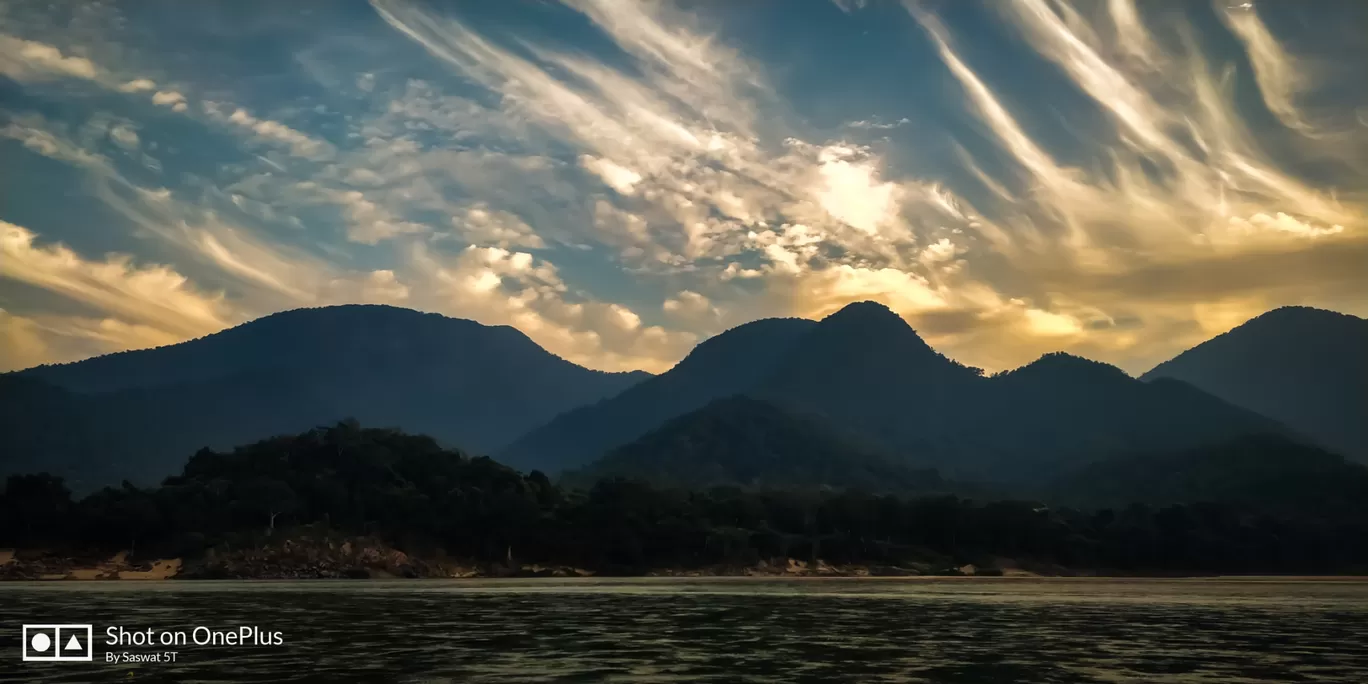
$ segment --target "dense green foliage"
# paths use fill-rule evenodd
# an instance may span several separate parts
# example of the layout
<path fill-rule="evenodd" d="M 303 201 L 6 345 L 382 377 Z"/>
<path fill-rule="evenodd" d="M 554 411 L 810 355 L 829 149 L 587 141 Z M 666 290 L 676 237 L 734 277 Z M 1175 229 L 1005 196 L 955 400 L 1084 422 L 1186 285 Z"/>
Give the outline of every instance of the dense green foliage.
<path fill-rule="evenodd" d="M 1202 501 L 1293 516 L 1351 517 L 1368 511 L 1368 469 L 1343 457 L 1275 435 L 1248 436 L 1217 446 L 1171 453 L 1149 454 L 1098 462 L 1077 470 L 1051 484 L 1049 499 L 1086 507 L 1122 506 L 1136 502 L 1157 505 Z"/>
<path fill-rule="evenodd" d="M 1012 501 L 981 503 L 949 496 L 913 498 L 842 491 L 675 490 L 622 479 L 604 480 L 583 492 L 562 490 L 537 471 L 525 476 L 492 461 L 440 448 L 432 439 L 345 423 L 295 436 L 272 439 L 222 453 L 204 449 L 189 460 L 182 474 L 153 489 L 109 488 L 74 502 L 61 481 L 45 475 L 11 476 L 0 499 L 0 545 L 30 547 L 38 545 L 110 550 L 132 548 L 143 554 L 193 554 L 221 544 L 249 545 L 302 524 L 324 525 L 342 532 L 378 535 L 410 553 L 445 553 L 474 560 L 557 563 L 617 572 L 638 572 L 648 568 L 741 564 L 784 557 L 878 564 L 929 561 L 941 567 L 967 562 L 990 566 L 1001 556 L 1028 562 L 1128 572 L 1347 572 L 1368 570 L 1368 521 L 1362 509 L 1273 514 L 1242 504 L 1201 503 L 1087 512 Z"/>
<path fill-rule="evenodd" d="M 714 401 L 705 407 L 675 419 L 635 441 L 617 449 L 583 469 L 565 474 L 560 481 L 588 485 L 607 477 L 623 477 L 660 485 L 702 490 L 718 486 L 735 486 L 753 489 L 817 489 L 825 487 L 900 494 L 944 492 L 947 485 L 934 470 L 912 469 L 854 436 L 845 434 L 820 417 L 790 412 L 770 402 L 739 396 Z"/>
<path fill-rule="evenodd" d="M 1264 314 L 1183 353 L 1148 372 L 1143 379 L 1173 378 L 1187 382 L 1209 393 L 1282 422 L 1336 452 L 1368 462 L 1368 320 L 1350 315 L 1304 307 L 1284 307 Z"/>
<path fill-rule="evenodd" d="M 643 373 L 606 373 L 587 369 L 550 354 L 513 327 L 492 326 L 394 307 L 358 305 L 296 310 L 272 315 L 207 337 L 166 347 L 108 355 L 70 364 L 40 367 L 0 377 L 0 408 L 7 409 L 0 438 L 0 474 L 42 469 L 63 474 L 71 487 L 81 492 L 126 479 L 153 484 L 182 467 L 186 455 L 205 444 L 224 449 L 269 435 L 292 433 L 352 416 L 371 424 L 390 425 L 487 454 L 565 410 L 610 396 L 649 376 Z"/>

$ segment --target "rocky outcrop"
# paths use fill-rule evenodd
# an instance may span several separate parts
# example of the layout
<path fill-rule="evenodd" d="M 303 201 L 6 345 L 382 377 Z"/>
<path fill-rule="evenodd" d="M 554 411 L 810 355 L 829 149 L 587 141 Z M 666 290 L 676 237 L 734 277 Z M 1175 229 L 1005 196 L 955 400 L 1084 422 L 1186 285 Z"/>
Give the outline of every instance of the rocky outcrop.
<path fill-rule="evenodd" d="M 402 577 L 452 577 L 473 576 L 475 571 L 457 565 L 415 558 L 372 538 L 297 537 L 250 548 L 225 548 L 211 549 L 188 565 L 182 577 L 189 579 L 352 579 Z"/>

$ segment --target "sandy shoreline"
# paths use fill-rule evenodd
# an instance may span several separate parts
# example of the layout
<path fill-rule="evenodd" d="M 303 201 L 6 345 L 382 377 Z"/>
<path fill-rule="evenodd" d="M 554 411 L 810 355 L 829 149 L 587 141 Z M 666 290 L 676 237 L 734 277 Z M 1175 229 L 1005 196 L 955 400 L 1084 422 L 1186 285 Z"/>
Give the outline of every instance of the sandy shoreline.
<path fill-rule="evenodd" d="M 0 580 L 87 581 L 100 581 L 121 580 L 132 581 L 165 580 L 176 578 L 184 566 L 183 560 L 179 558 L 153 560 L 140 563 L 129 562 L 129 552 L 122 551 L 103 561 L 92 564 L 71 562 L 67 559 L 40 558 L 23 560 L 17 550 L 3 548 L 0 552 Z"/>
<path fill-rule="evenodd" d="M 580 568 L 531 564 L 511 567 L 501 565 L 418 560 L 391 550 L 388 555 L 343 544 L 338 550 L 347 554 L 322 566 L 314 556 L 308 563 L 299 558 L 281 558 L 267 552 L 244 563 L 239 558 L 217 566 L 207 565 L 204 558 L 188 563 L 182 558 L 154 559 L 133 562 L 126 550 L 101 561 L 79 560 L 35 550 L 0 549 L 0 581 L 51 581 L 64 582 L 240 580 L 249 581 L 343 579 L 376 580 L 407 579 L 525 579 L 626 578 L 651 580 L 730 579 L 787 580 L 828 579 L 918 580 L 1063 579 L 1174 579 L 1203 580 L 1357 582 L 1368 580 L 1368 576 L 1342 575 L 1222 575 L 1170 573 L 1130 574 L 1042 565 L 1039 573 L 1006 563 L 1007 567 L 983 570 L 970 565 L 942 568 L 928 566 L 832 565 L 820 560 L 813 564 L 793 559 L 771 563 L 762 561 L 753 566 L 715 566 L 703 568 L 660 568 L 632 574 L 602 574 Z M 269 565 L 252 562 L 268 557 Z"/>
<path fill-rule="evenodd" d="M 415 558 L 391 548 L 351 540 L 339 543 L 289 540 L 278 546 L 211 554 L 191 560 L 176 558 L 131 560 L 131 554 L 125 550 L 103 559 L 69 555 L 43 549 L 0 549 L 0 580 L 83 581 L 201 579 L 357 579 L 566 578 L 599 576 L 595 571 L 568 566 L 532 564 L 512 565 Z M 718 577 L 800 578 L 809 577 L 889 577 L 956 576 L 1037 577 L 1041 574 L 1016 568 L 981 570 L 974 566 L 940 567 L 924 564 L 904 566 L 855 564 L 833 565 L 821 560 L 811 563 L 794 559 L 781 559 L 774 562 L 761 561 L 751 566 L 718 565 L 699 568 L 656 568 L 637 573 L 609 573 L 603 576 L 675 578 Z"/>

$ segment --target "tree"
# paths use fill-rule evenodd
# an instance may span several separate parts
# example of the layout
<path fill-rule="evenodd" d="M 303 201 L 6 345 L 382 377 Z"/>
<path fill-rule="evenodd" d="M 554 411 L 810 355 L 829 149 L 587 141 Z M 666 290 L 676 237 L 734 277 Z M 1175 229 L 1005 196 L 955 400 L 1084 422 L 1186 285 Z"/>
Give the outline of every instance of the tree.
<path fill-rule="evenodd" d="M 235 504 L 244 512 L 254 519 L 266 521 L 266 533 L 269 535 L 274 533 L 278 516 L 296 511 L 299 504 L 296 494 L 288 484 L 278 479 L 260 477 L 249 480 L 237 486 L 234 491 Z"/>

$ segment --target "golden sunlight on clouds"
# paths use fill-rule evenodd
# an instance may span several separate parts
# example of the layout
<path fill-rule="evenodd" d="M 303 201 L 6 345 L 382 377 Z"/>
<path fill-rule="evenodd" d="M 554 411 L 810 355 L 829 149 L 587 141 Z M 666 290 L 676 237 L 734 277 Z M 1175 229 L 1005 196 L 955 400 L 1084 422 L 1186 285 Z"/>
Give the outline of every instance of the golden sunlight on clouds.
<path fill-rule="evenodd" d="M 410 260 L 421 278 L 433 284 L 416 303 L 422 308 L 493 325 L 513 325 L 551 352 L 578 363 L 607 370 L 665 370 L 699 340 L 695 335 L 642 324 L 640 316 L 623 305 L 580 298 L 573 301 L 555 266 L 528 253 L 493 247 L 469 247 L 454 258 L 441 256 L 420 245 L 414 245 Z"/>
<path fill-rule="evenodd" d="M 0 308 L 0 372 L 22 369 L 46 363 L 75 359 L 65 359 L 52 351 L 50 345 L 44 338 L 43 332 L 35 322 L 27 318 L 13 315 Z"/>
<path fill-rule="evenodd" d="M 153 326 L 187 337 L 200 335 L 220 329 L 233 319 L 221 295 L 209 295 L 195 290 L 185 277 L 165 266 L 137 267 L 126 257 L 112 255 L 101 261 L 86 260 L 60 244 L 46 247 L 35 245 L 35 234 L 19 226 L 0 220 L 0 276 L 53 292 L 100 311 L 125 317 L 131 321 Z"/>
<path fill-rule="evenodd" d="M 1062 12 L 1040 0 L 1001 4 L 1002 13 L 1030 45 L 1059 68 L 1111 118 L 1117 138 L 1108 151 L 1113 169 L 1106 176 L 1060 166 L 1023 128 L 988 85 L 955 52 L 948 29 L 916 3 L 907 5 L 939 49 L 942 60 L 963 87 L 968 103 L 1040 192 L 1010 198 L 1028 213 L 1002 219 L 1012 225 L 1007 243 L 993 242 L 1025 278 L 1101 311 L 1125 312 L 1144 321 L 1144 329 L 1081 326 L 1068 316 L 1058 295 L 1042 297 L 1050 309 L 1026 308 L 1024 337 L 1041 337 L 1115 361 L 1159 357 L 1233 326 L 1273 305 L 1304 301 L 1305 292 L 1346 277 L 1368 288 L 1368 276 L 1350 276 L 1333 267 L 1319 273 L 1311 264 L 1327 249 L 1363 253 L 1368 214 L 1360 203 L 1311 186 L 1273 163 L 1235 112 L 1227 75 L 1216 76 L 1191 45 L 1162 43 L 1151 33 L 1128 0 L 1113 0 L 1108 6 L 1110 21 L 1091 24 L 1078 12 Z M 1308 82 L 1251 9 L 1221 12 L 1247 49 L 1267 105 L 1286 125 L 1307 132 L 1293 95 Z M 982 353 L 975 340 L 947 340 L 951 351 L 972 360 Z M 1247 289 L 1255 279 L 1272 295 L 1257 302 L 1229 294 Z M 1063 229 L 1064 240 L 1038 239 L 1038 228 L 1057 222 Z M 1184 276 L 1167 287 L 1151 281 L 1177 272 Z M 990 178 L 1003 200 L 1006 184 Z"/>
<path fill-rule="evenodd" d="M 1313 186 L 1272 161 L 1235 111 L 1229 74 L 1216 71 L 1184 40 L 1186 26 L 1152 24 L 1132 0 L 1110 0 L 1095 13 L 1040 0 L 1001 4 L 999 14 L 1030 46 L 1089 97 L 1113 127 L 1095 168 L 1066 166 L 1018 120 L 1011 108 L 956 50 L 953 32 L 919 2 L 906 4 L 963 90 L 968 111 L 980 119 L 1014 165 L 1002 176 L 957 147 L 964 165 L 988 187 L 997 206 L 977 207 L 942 184 L 887 177 L 880 154 L 850 141 L 789 138 L 781 151 L 761 145 L 760 128 L 782 128 L 783 103 L 776 103 L 760 68 L 663 3 L 573 2 L 634 60 L 643 78 L 539 43 L 528 58 L 505 49 L 459 22 L 396 0 L 375 1 L 379 16 L 459 74 L 501 95 L 507 113 L 581 148 L 579 164 L 614 191 L 592 199 L 594 238 L 646 273 L 687 271 L 704 279 L 689 291 L 711 300 L 751 297 L 726 308 L 725 325 L 759 314 L 821 316 L 859 299 L 881 300 L 913 321 L 930 340 L 969 362 L 1000 369 L 1026 362 L 1038 353 L 1064 348 L 1135 366 L 1163 357 L 1226 319 L 1211 310 L 1242 311 L 1250 279 L 1286 255 L 1267 305 L 1304 300 L 1294 281 L 1335 279 L 1349 288 L 1356 278 L 1336 268 L 1320 273 L 1308 266 L 1334 244 L 1356 251 L 1365 239 L 1365 209 L 1349 196 Z M 1251 58 L 1265 102 L 1289 126 L 1306 119 L 1297 107 L 1304 73 L 1252 11 L 1222 13 Z M 676 296 L 663 306 L 682 326 L 686 300 Z M 1200 276 L 1203 268 L 1224 274 L 1223 282 Z"/>
<path fill-rule="evenodd" d="M 1310 77 L 1282 47 L 1261 20 L 1253 7 L 1226 7 L 1217 13 L 1245 47 L 1265 104 L 1287 127 L 1305 132 L 1312 132 L 1310 127 L 1304 120 L 1294 100 L 1310 82 Z"/>
<path fill-rule="evenodd" d="M 866 233 L 873 234 L 898 222 L 901 204 L 904 200 L 902 188 L 894 183 L 880 180 L 878 172 L 872 161 L 865 159 L 854 149 L 843 146 L 828 146 L 819 153 L 818 158 L 822 187 L 815 192 L 821 206 L 833 217 Z"/>
<path fill-rule="evenodd" d="M 0 34 L 0 73 L 18 81 L 63 77 L 93 80 L 100 77 L 102 71 L 89 59 L 73 55 L 65 55 L 56 47 L 7 35 Z"/>
<path fill-rule="evenodd" d="M 1129 0 L 1088 3 L 1036 0 L 988 3 L 987 20 L 1000 22 L 1050 80 L 1075 94 L 1080 113 L 1013 97 L 966 29 L 934 13 L 941 4 L 905 0 L 903 19 L 945 85 L 946 111 L 962 110 L 981 140 L 947 140 L 954 173 L 939 174 L 929 145 L 910 143 L 890 154 L 893 137 L 924 141 L 917 113 L 863 112 L 823 131 L 796 102 L 785 102 L 747 45 L 729 46 L 698 17 L 670 2 L 566 0 L 592 26 L 611 59 L 560 42 L 481 33 L 479 24 L 401 0 L 371 0 L 391 39 L 430 59 L 422 76 L 370 67 L 344 75 L 364 95 L 319 117 L 345 120 L 340 133 L 310 127 L 309 108 L 234 103 L 231 91 L 130 70 L 94 51 L 0 35 L 0 74 L 23 83 L 78 85 L 208 131 L 240 147 L 242 160 L 186 189 L 148 155 L 143 176 L 116 163 L 150 153 L 157 132 L 146 121 L 91 117 L 84 127 L 30 112 L 5 118 L 0 137 L 83 173 L 95 199 L 177 261 L 153 266 L 113 254 L 91 259 L 14 224 L 0 222 L 0 278 L 55 295 L 88 310 L 82 317 L 1 311 L 0 357 L 7 365 L 186 339 L 276 310 L 358 301 L 395 304 L 517 328 L 554 353 L 596 369 L 664 371 L 706 335 L 763 316 L 821 317 L 859 299 L 882 301 L 909 320 L 931 344 L 966 363 L 1000 371 L 1062 349 L 1138 370 L 1276 305 L 1346 302 L 1368 307 L 1368 108 L 1329 116 L 1317 96 L 1335 86 L 1305 46 L 1290 51 L 1253 7 L 1211 5 L 1238 65 L 1216 60 L 1184 13 Z M 574 281 L 587 264 L 616 271 L 591 294 Z M 1040 134 L 1042 110 L 1062 124 L 1053 136 Z"/>
<path fill-rule="evenodd" d="M 0 340 L 0 359 L 6 367 L 19 368 L 38 363 L 72 360 L 85 355 L 168 344 L 212 333 L 238 321 L 238 316 L 219 294 L 208 294 L 195 289 L 184 276 L 165 266 L 135 266 L 127 257 L 112 255 L 99 262 L 85 259 L 60 244 L 37 246 L 33 232 L 0 220 L 0 277 L 50 292 L 92 312 L 95 316 L 57 315 L 26 317 L 3 312 L 4 332 Z"/>

